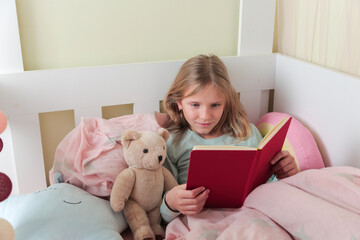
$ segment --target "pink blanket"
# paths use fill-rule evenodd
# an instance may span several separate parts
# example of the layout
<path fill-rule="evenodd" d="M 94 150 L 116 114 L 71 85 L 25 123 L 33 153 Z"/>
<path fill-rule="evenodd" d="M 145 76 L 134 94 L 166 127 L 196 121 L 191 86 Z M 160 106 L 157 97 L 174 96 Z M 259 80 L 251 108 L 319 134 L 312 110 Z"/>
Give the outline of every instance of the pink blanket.
<path fill-rule="evenodd" d="M 242 209 L 208 209 L 195 216 L 181 217 L 174 220 L 167 226 L 166 239 L 296 239 L 360 239 L 360 169 L 349 167 L 331 167 L 318 170 L 306 170 L 292 177 L 276 182 L 264 184 L 254 190 L 247 198 Z"/>
<path fill-rule="evenodd" d="M 50 184 L 54 183 L 53 177 L 56 172 L 62 173 L 63 181 L 79 187 L 96 196 L 107 197 L 109 196 L 115 179 L 119 172 L 128 167 L 123 157 L 122 146 L 120 142 L 121 134 L 124 130 L 131 129 L 139 131 L 157 131 L 160 127 L 153 114 L 133 114 L 107 120 L 100 118 L 82 118 L 80 124 L 75 128 L 61 141 L 56 150 L 53 167 L 50 171 Z"/>

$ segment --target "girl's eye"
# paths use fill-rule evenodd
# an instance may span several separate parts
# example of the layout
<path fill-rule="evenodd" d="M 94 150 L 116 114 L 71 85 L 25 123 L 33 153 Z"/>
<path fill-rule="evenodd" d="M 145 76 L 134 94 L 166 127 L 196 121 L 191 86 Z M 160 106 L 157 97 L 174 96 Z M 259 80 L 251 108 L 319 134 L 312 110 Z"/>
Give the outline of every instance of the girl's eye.
<path fill-rule="evenodd" d="M 219 107 L 221 105 L 217 103 L 215 104 L 210 105 L 213 107 Z"/>
<path fill-rule="evenodd" d="M 199 104 L 193 103 L 190 105 L 193 107 L 199 107 Z"/>
<path fill-rule="evenodd" d="M 143 149 L 144 154 L 145 153 L 148 153 L 148 149 L 144 148 L 146 149 Z"/>

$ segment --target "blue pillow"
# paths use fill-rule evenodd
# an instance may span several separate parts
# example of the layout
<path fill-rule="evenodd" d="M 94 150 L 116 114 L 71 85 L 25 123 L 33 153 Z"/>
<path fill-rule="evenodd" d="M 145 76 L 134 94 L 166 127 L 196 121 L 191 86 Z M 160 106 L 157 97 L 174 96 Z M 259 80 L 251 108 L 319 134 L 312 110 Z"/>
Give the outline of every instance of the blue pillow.
<path fill-rule="evenodd" d="M 117 213 L 112 210 L 108 201 L 94 196 L 83 190 L 75 186 L 65 183 L 57 183 L 43 190 L 33 193 L 28 194 L 11 196 L 0 204 L 0 216 L 10 222 L 15 230 L 16 240 L 21 240 L 25 239 L 29 240 L 68 239 L 79 239 L 93 240 L 106 239 L 113 240 L 122 239 L 120 233 L 128 227 L 127 223 L 122 213 Z"/>

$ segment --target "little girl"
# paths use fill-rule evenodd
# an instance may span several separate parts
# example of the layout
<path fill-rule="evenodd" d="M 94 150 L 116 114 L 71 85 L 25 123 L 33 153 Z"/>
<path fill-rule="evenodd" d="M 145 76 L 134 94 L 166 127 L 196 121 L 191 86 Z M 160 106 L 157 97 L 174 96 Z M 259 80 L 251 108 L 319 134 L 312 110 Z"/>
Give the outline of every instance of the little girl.
<path fill-rule="evenodd" d="M 163 219 L 168 222 L 180 214 L 193 215 L 201 211 L 209 194 L 209 190 L 202 187 L 191 190 L 186 190 L 186 183 L 191 149 L 196 145 L 240 145 L 252 147 L 257 147 L 263 138 L 255 126 L 249 123 L 244 109 L 229 79 L 226 67 L 222 61 L 215 55 L 200 55 L 187 60 L 181 67 L 164 100 L 164 108 L 170 119 L 169 128 L 171 135 L 167 143 L 167 160 L 165 164 L 172 172 L 180 185 L 174 188 L 165 194 L 161 210 Z M 280 151 L 271 161 L 273 173 L 279 179 L 296 174 L 298 170 L 294 158 L 286 151 Z M 206 165 L 203 170 L 206 171 Z"/>

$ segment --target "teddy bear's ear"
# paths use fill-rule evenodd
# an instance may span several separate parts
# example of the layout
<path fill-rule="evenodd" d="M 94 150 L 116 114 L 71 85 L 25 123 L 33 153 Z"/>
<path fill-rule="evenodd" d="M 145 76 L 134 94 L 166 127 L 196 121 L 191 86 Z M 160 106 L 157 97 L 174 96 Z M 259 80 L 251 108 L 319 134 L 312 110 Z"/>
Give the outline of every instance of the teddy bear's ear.
<path fill-rule="evenodd" d="M 169 131 L 163 128 L 161 128 L 156 132 L 166 140 L 164 141 L 167 141 L 170 135 L 170 133 L 168 132 Z"/>
<path fill-rule="evenodd" d="M 128 148 L 131 142 L 131 141 L 139 139 L 141 135 L 140 133 L 133 130 L 128 130 L 124 131 L 121 138 L 121 142 L 124 148 Z"/>

